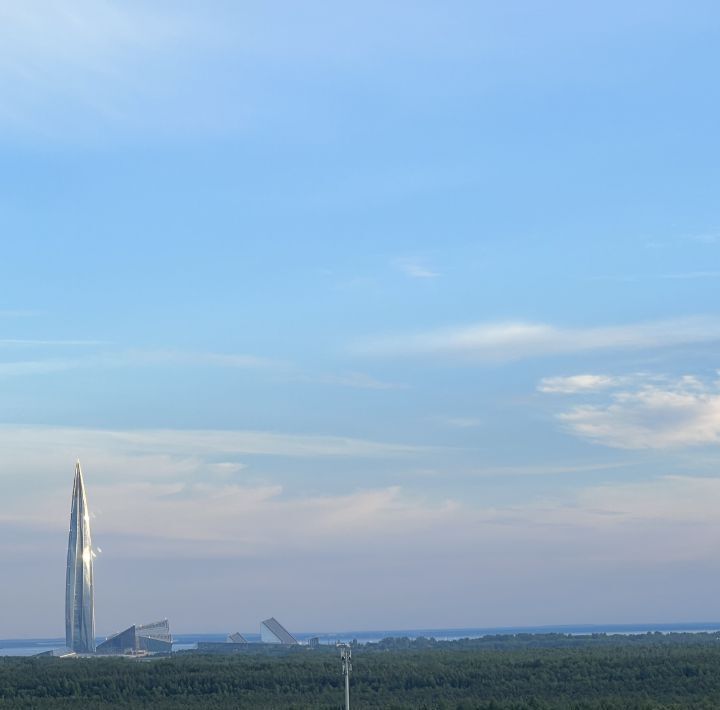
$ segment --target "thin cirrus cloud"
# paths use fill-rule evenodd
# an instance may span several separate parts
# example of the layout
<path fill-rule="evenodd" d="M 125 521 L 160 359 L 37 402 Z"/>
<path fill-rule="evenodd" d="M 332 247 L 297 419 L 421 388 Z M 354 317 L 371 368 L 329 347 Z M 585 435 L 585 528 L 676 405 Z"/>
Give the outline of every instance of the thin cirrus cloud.
<path fill-rule="evenodd" d="M 454 429 L 472 429 L 482 427 L 484 423 L 483 419 L 476 417 L 448 416 L 444 417 L 437 417 L 433 420 L 442 426 Z"/>
<path fill-rule="evenodd" d="M 8 458 L 13 451 L 18 452 L 14 465 L 22 467 L 29 451 L 40 449 L 46 452 L 49 461 L 73 460 L 78 456 L 87 457 L 121 455 L 129 460 L 133 457 L 169 457 L 175 461 L 186 461 L 198 458 L 205 461 L 242 455 L 258 455 L 303 458 L 344 457 L 396 457 L 431 451 L 431 447 L 424 447 L 339 436 L 307 435 L 251 430 L 146 429 L 114 430 L 43 426 L 8 426 L 0 426 L 0 446 Z"/>
<path fill-rule="evenodd" d="M 720 384 L 716 382 L 705 382 L 693 376 L 685 376 L 678 379 L 654 382 L 641 382 L 632 387 L 613 392 L 607 402 L 600 404 L 580 404 L 558 415 L 558 419 L 569 432 L 590 442 L 621 449 L 667 449 L 720 443 Z"/>
<path fill-rule="evenodd" d="M 414 279 L 433 279 L 441 275 L 417 260 L 411 259 L 402 259 L 397 262 L 398 268 L 406 275 Z"/>
<path fill-rule="evenodd" d="M 288 362 L 250 354 L 167 350 L 131 350 L 116 352 L 106 352 L 84 357 L 0 361 L 0 378 L 7 378 L 50 374 L 69 370 L 117 368 L 138 368 L 165 366 L 218 368 L 248 370 L 265 370 L 281 377 L 284 381 L 313 383 L 354 389 L 377 390 L 395 390 L 408 388 L 405 384 L 378 379 L 367 373 L 355 371 L 340 373 L 307 373 Z M 102 344 L 89 341 L 0 341 L 0 345 L 7 342 L 18 345 L 46 346 L 89 345 Z"/>
<path fill-rule="evenodd" d="M 661 518 L 669 524 L 701 520 L 718 525 L 709 493 L 717 493 L 720 480 L 666 475 L 651 482 L 586 486 L 566 499 L 549 499 L 521 505 L 475 506 L 453 498 L 436 501 L 420 498 L 397 486 L 366 489 L 338 495 L 287 496 L 280 485 L 229 484 L 217 487 L 197 484 L 188 492 L 183 484 L 167 481 L 146 481 L 96 482 L 93 488 L 93 505 L 101 510 L 96 529 L 106 535 L 127 532 L 129 519 L 133 519 L 133 533 L 142 532 L 140 553 L 148 556 L 194 556 L 198 550 L 190 543 L 214 543 L 209 555 L 287 554 L 287 545 L 313 553 L 334 548 L 347 549 L 349 544 L 360 550 L 381 540 L 388 544 L 412 545 L 418 550 L 466 547 L 468 552 L 479 544 L 536 539 L 541 535 L 556 543 L 559 536 L 568 539 L 568 528 L 581 535 L 591 532 L 609 540 L 626 534 L 628 524 L 639 524 Z M 62 527 L 67 512 L 50 497 L 27 499 L 20 510 L 3 514 L 1 520 L 35 526 Z M 353 530 L 352 542 L 337 533 Z M 263 524 L 268 520 L 279 521 L 269 528 Z M 294 531 L 289 544 L 287 532 Z"/>
<path fill-rule="evenodd" d="M 708 232 L 706 233 L 701 233 L 690 235 L 687 239 L 704 244 L 716 244 L 720 243 L 720 233 L 714 232 Z"/>
<path fill-rule="evenodd" d="M 186 366 L 202 366 L 245 369 L 270 368 L 277 370 L 290 368 L 286 363 L 254 355 L 245 354 L 165 350 L 128 350 L 117 352 L 105 352 L 87 356 L 68 358 L 53 358 L 25 360 L 13 360 L 0 362 L 0 377 L 7 377 L 53 373 L 61 371 L 94 368 L 148 367 L 169 365 Z M 95 341 L 62 341 L 20 340 L 0 341 L 0 345 L 7 344 L 22 346 L 45 346 L 104 345 Z"/>
<path fill-rule="evenodd" d="M 720 318 L 713 316 L 697 316 L 659 321 L 651 321 L 624 325 L 583 328 L 569 328 L 540 323 L 516 322 L 485 323 L 430 331 L 373 338 L 357 344 L 353 350 L 365 355 L 398 357 L 413 356 L 458 357 L 477 361 L 516 360 L 533 357 L 586 352 L 599 350 L 648 349 L 688 344 L 720 341 Z"/>
<path fill-rule="evenodd" d="M 366 373 L 358 372 L 350 372 L 341 374 L 329 374 L 313 376 L 308 376 L 306 381 L 357 389 L 380 390 L 390 390 L 405 389 L 407 385 L 378 379 Z"/>
<path fill-rule="evenodd" d="M 509 477 L 560 476 L 569 476 L 620 469 L 628 467 L 630 463 L 623 461 L 597 463 L 559 464 L 532 465 L 518 466 L 503 466 L 487 467 L 470 471 L 469 475 L 480 478 L 489 477 L 505 478 Z"/>
<path fill-rule="evenodd" d="M 145 94 L 142 80 L 138 82 L 136 69 L 145 58 L 158 56 L 158 49 L 177 46 L 191 35 L 192 23 L 180 13 L 166 13 L 135 3 L 115 3 L 104 0 L 79 0 L 71 5 L 53 0 L 46 2 L 30 1 L 21 3 L 1 3 L 0 8 L 0 81 L 9 100 L 0 112 L 0 124 L 9 130 L 45 138 L 55 130 L 48 114 L 67 127 L 72 127 L 61 120 L 66 111 L 88 128 L 87 115 L 116 121 L 128 120 L 129 115 L 135 116 Z"/>
<path fill-rule="evenodd" d="M 627 381 L 627 378 L 598 374 L 581 374 L 579 375 L 546 377 L 541 380 L 537 388 L 541 393 L 564 394 L 571 394 L 593 392 L 604 390 L 620 386 Z"/>
<path fill-rule="evenodd" d="M 227 483 L 218 487 L 199 483 L 190 486 L 170 480 L 94 480 L 91 491 L 93 509 L 98 510 L 96 535 L 129 534 L 128 520 L 133 534 L 121 544 L 144 556 L 164 558 L 168 556 L 192 557 L 197 554 L 225 556 L 268 554 L 282 558 L 288 555 L 288 546 L 314 554 L 353 547 L 358 551 L 378 543 L 416 549 L 419 564 L 433 550 L 441 562 L 447 557 L 461 561 L 465 555 L 447 555 L 447 549 L 477 551 L 478 545 L 487 549 L 489 559 L 493 558 L 492 546 L 544 541 L 571 549 L 579 562 L 587 552 L 581 539 L 617 559 L 616 553 L 632 560 L 639 550 L 618 552 L 613 546 L 620 540 L 633 540 L 627 526 L 641 527 L 662 520 L 667 540 L 681 557 L 698 552 L 688 543 L 688 522 L 718 529 L 715 501 L 720 490 L 719 478 L 664 475 L 651 481 L 586 486 L 568 496 L 543 499 L 519 505 L 477 506 L 452 498 L 435 501 L 414 495 L 398 486 L 365 489 L 337 495 L 287 495 L 278 484 Z M 65 526 L 67 511 L 54 491 L 30 492 L 11 510 L 3 511 L 0 522 L 42 529 L 60 530 Z M 644 551 L 661 559 L 669 548 L 659 542 Z M 118 544 L 113 554 L 128 554 Z M 212 551 L 202 548 L 212 541 Z M 718 554 L 708 546 L 708 554 Z M 352 529 L 350 538 L 343 534 Z"/>
<path fill-rule="evenodd" d="M 720 278 L 720 270 L 696 270 L 698 271 L 676 272 L 668 272 L 653 274 L 627 274 L 605 275 L 594 277 L 591 280 L 598 281 L 633 282 L 651 280 L 676 280 L 680 281 L 685 280 L 712 279 Z"/>
<path fill-rule="evenodd" d="M 9 338 L 0 338 L 0 346 L 13 347 L 11 346 L 26 347 L 90 347 L 107 345 L 107 341 L 75 339 L 31 339 Z"/>
<path fill-rule="evenodd" d="M 16 318 L 24 318 L 33 317 L 39 315 L 40 311 L 25 309 L 0 309 L 0 318 L 7 318 L 11 319 Z"/>
<path fill-rule="evenodd" d="M 33 375 L 42 375 L 65 371 L 80 367 L 81 360 L 66 360 L 55 359 L 51 360 L 28 360 L 20 361 L 0 362 L 0 378 L 4 378 Z"/>
<path fill-rule="evenodd" d="M 0 515 L 0 521 L 55 527 L 64 525 L 67 510 L 57 499 L 70 480 L 73 462 L 77 456 L 84 462 L 88 479 L 93 481 L 93 508 L 102 517 L 117 509 L 119 531 L 130 510 L 140 521 L 144 517 L 138 514 L 138 500 L 144 500 L 149 507 L 146 522 L 157 515 L 165 516 L 166 524 L 145 532 L 167 536 L 174 520 L 178 522 L 176 536 L 191 540 L 198 530 L 198 510 L 193 517 L 193 526 L 186 526 L 187 515 L 200 502 L 208 505 L 208 535 L 218 535 L 222 509 L 227 512 L 228 521 L 237 520 L 239 512 L 254 510 L 262 506 L 278 514 L 293 509 L 308 513 L 319 507 L 332 511 L 334 502 L 351 501 L 384 501 L 394 509 L 407 508 L 398 498 L 398 488 L 391 488 L 337 497 L 301 498 L 290 504 L 281 497 L 282 487 L 277 484 L 244 479 L 246 466 L 237 458 L 247 456 L 280 457 L 288 459 L 379 460 L 401 460 L 430 452 L 432 448 L 339 436 L 303 435 L 253 430 L 186 430 L 172 429 L 108 430 L 66 427 L 0 425 L 0 446 L 4 453 L 3 476 L 36 481 L 34 486 L 13 489 L 12 502 Z M 353 517 L 352 511 L 343 513 L 346 523 Z M 66 461 L 65 477 L 57 465 Z M 118 504 L 126 497 L 126 505 Z"/>

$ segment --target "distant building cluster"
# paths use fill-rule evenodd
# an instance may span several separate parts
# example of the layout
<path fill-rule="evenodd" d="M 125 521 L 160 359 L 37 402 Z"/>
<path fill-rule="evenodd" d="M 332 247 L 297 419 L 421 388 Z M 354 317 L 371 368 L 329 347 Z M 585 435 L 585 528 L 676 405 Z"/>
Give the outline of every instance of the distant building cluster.
<path fill-rule="evenodd" d="M 74 656 L 79 654 L 128 655 L 167 654 L 171 652 L 173 642 L 168 620 L 132 626 L 110 636 L 96 647 L 95 634 L 93 574 L 93 559 L 95 555 L 92 547 L 89 510 L 81 465 L 76 461 L 71 508 L 67 561 L 65 614 L 66 628 L 66 647 L 41 654 L 62 657 Z M 261 621 L 260 632 L 261 642 L 252 644 L 255 648 L 260 645 L 293 646 L 300 642 L 273 617 Z M 230 653 L 248 648 L 251 644 L 237 631 L 229 635 L 225 643 L 207 642 L 198 642 L 198 651 L 212 653 Z M 319 639 L 311 639 L 309 645 L 315 648 L 319 643 Z"/>
<path fill-rule="evenodd" d="M 204 653 L 227 654 L 246 651 L 263 645 L 276 646 L 294 646 L 299 645 L 298 640 L 279 623 L 276 618 L 272 617 L 261 622 L 260 631 L 261 639 L 259 643 L 251 643 L 238 632 L 230 634 L 225 642 L 198 642 L 197 651 Z"/>

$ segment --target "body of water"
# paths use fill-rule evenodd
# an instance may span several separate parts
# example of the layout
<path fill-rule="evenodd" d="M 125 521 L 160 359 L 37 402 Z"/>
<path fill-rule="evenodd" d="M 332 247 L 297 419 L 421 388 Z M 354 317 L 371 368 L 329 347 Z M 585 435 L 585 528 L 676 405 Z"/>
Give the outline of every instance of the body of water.
<path fill-rule="evenodd" d="M 317 632 L 295 633 L 295 637 L 301 642 L 317 636 L 322 644 L 332 645 L 339 641 L 347 642 L 355 639 L 360 643 L 376 642 L 387 637 L 402 638 L 432 637 L 441 640 L 453 640 L 463 638 L 476 638 L 489 635 L 527 633 L 531 634 L 558 633 L 580 635 L 597 633 L 616 634 L 639 634 L 651 632 L 671 633 L 676 632 L 712 632 L 720 630 L 720 622 L 698 622 L 690 623 L 656 624 L 573 625 L 510 627 L 478 627 L 439 629 L 423 629 Z M 64 638 L 42 638 L 38 639 L 0 639 L 0 655 L 28 656 L 64 646 Z M 222 642 L 226 640 L 227 634 L 175 634 L 173 650 L 190 650 L 200 641 Z M 259 634 L 242 633 L 249 642 L 256 642 L 260 640 Z M 98 638 L 99 643 L 105 638 Z"/>

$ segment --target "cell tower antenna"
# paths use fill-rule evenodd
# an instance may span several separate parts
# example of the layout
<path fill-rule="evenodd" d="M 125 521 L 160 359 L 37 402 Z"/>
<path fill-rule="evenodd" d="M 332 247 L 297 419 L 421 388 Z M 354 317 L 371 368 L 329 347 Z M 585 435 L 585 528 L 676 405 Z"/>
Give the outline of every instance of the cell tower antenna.
<path fill-rule="evenodd" d="M 352 670 L 352 656 L 351 645 L 344 643 L 337 643 L 336 647 L 340 649 L 340 654 L 342 662 L 342 670 L 345 682 L 345 710 L 350 710 L 349 678 Z"/>

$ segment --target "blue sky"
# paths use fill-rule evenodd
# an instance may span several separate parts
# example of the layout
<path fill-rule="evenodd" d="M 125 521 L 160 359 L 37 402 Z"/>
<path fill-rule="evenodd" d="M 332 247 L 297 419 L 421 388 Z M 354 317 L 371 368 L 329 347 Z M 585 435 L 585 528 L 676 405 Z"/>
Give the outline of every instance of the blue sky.
<path fill-rule="evenodd" d="M 720 582 L 717 456 L 720 437 L 718 138 L 718 10 L 713 2 L 502 3 L 74 2 L 0 3 L 0 474 L 3 478 L 0 556 L 6 574 L 24 584 L 0 587 L 0 605 L 19 610 L 0 625 L 0 636 L 61 634 L 66 534 L 74 459 L 81 457 L 95 521 L 98 632 L 104 635 L 133 622 L 168 616 L 176 631 L 253 631 L 270 614 L 297 630 L 718 620 L 714 591 Z M 201 602 L 208 586 L 216 590 L 211 608 Z M 342 582 L 351 604 L 331 592 Z"/>

